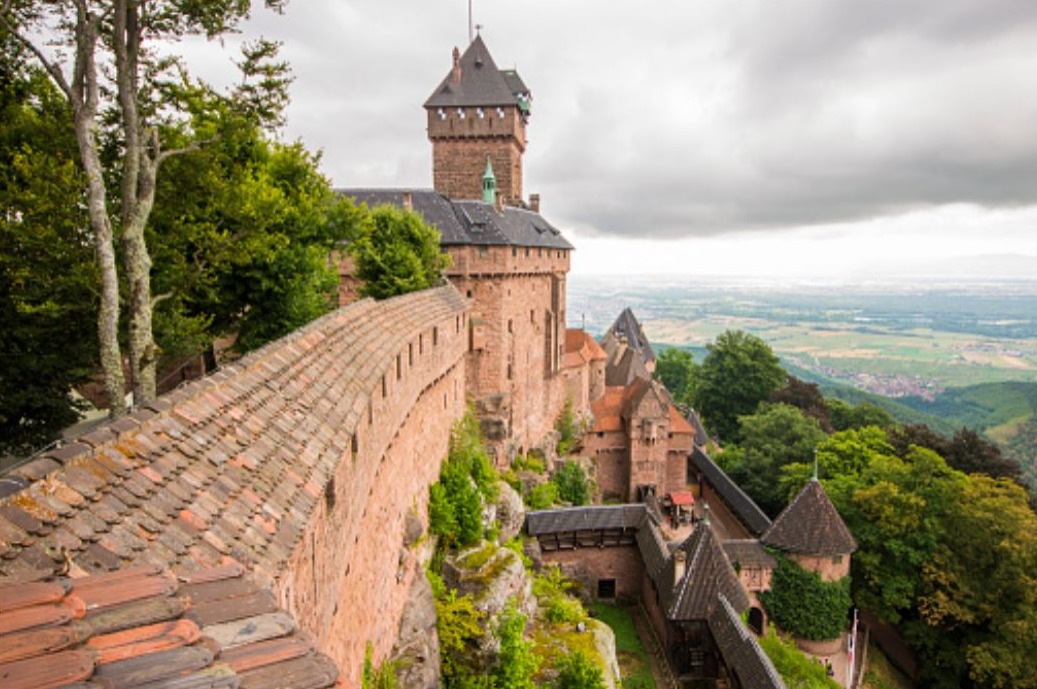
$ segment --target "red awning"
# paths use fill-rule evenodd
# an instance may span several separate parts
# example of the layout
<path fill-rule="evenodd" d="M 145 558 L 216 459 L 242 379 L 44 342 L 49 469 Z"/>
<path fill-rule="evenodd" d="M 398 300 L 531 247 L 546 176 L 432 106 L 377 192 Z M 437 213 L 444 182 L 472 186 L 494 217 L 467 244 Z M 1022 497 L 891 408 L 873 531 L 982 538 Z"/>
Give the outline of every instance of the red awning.
<path fill-rule="evenodd" d="M 693 505 L 695 501 L 692 492 L 674 492 L 670 494 L 671 501 L 673 505 L 682 506 Z"/>

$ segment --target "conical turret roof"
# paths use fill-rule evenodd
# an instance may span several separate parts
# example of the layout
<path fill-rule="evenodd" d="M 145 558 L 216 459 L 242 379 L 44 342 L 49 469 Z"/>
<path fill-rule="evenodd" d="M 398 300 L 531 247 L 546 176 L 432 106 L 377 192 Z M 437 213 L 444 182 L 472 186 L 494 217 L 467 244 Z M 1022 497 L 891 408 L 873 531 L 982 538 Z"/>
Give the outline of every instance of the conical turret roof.
<path fill-rule="evenodd" d="M 807 484 L 760 538 L 764 544 L 793 553 L 822 556 L 845 555 L 857 550 L 857 543 L 819 482 L 815 478 Z"/>

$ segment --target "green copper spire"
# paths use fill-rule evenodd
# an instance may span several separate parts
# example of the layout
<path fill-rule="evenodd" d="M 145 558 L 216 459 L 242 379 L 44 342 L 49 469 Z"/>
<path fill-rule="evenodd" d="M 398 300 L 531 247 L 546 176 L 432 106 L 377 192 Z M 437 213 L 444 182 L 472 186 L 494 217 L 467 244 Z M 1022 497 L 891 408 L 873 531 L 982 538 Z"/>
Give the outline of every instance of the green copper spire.
<path fill-rule="evenodd" d="M 814 454 L 813 470 L 812 481 L 816 483 L 819 479 L 818 466 L 818 460 L 817 451 L 815 447 Z"/>
<path fill-rule="evenodd" d="M 496 181 L 489 155 L 487 157 L 486 166 L 484 174 L 482 178 L 483 200 L 486 203 L 494 203 L 496 196 Z"/>

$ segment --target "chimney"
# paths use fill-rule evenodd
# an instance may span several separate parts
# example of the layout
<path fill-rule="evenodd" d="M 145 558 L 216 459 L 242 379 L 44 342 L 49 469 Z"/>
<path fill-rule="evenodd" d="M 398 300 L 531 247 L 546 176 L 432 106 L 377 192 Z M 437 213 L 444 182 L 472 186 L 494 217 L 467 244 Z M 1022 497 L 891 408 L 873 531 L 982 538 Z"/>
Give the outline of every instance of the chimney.
<path fill-rule="evenodd" d="M 540 213 L 540 195 L 535 193 L 530 195 L 530 200 L 529 202 L 531 210 L 536 213 Z"/>
<path fill-rule="evenodd" d="M 413 205 L 412 192 L 408 191 L 404 191 L 402 194 L 402 206 L 405 211 L 413 211 Z"/>
<path fill-rule="evenodd" d="M 461 83 L 462 72 L 460 60 L 460 50 L 455 46 L 453 50 L 453 64 L 451 77 L 451 81 L 456 84 Z"/>
<path fill-rule="evenodd" d="M 674 567 L 674 587 L 678 586 L 685 576 L 686 572 L 686 558 L 687 556 L 684 550 L 678 549 L 673 553 Z"/>
<path fill-rule="evenodd" d="M 502 192 L 498 190 L 495 194 L 495 206 L 498 213 L 502 214 L 504 210 L 504 198 Z"/>

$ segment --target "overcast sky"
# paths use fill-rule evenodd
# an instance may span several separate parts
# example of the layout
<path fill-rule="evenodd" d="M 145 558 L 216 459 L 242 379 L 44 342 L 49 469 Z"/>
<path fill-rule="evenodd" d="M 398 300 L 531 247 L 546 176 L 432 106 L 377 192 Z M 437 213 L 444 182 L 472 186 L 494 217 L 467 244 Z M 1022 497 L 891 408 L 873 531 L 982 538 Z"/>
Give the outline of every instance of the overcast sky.
<path fill-rule="evenodd" d="M 581 0 L 474 0 L 474 19 L 499 68 L 516 67 L 534 95 L 525 165 L 525 191 L 542 194 L 542 213 L 577 245 L 573 271 L 580 273 L 681 273 L 845 277 L 892 274 L 906 267 L 924 272 L 967 270 L 965 257 L 988 256 L 981 265 L 1037 274 L 1037 3 L 1029 0 L 685 0 L 648 3 Z M 452 48 L 468 45 L 467 0 L 293 0 L 282 17 L 259 11 L 244 33 L 281 40 L 295 76 L 285 136 L 324 152 L 323 169 L 337 187 L 431 186 L 431 147 L 425 136 L 423 102 L 450 69 Z M 193 71 L 216 79 L 230 64 L 232 43 L 188 48 Z"/>

